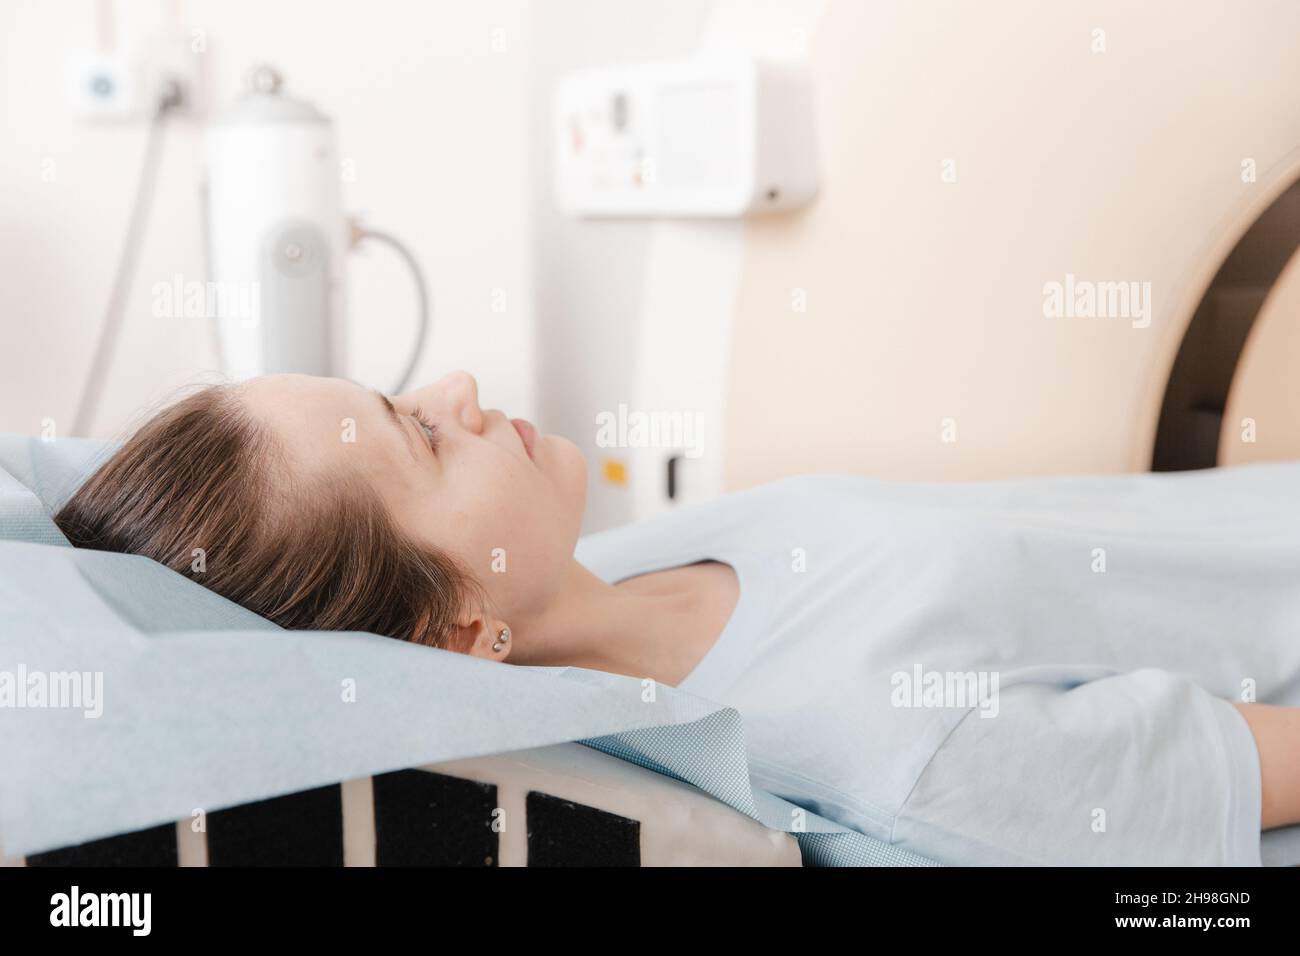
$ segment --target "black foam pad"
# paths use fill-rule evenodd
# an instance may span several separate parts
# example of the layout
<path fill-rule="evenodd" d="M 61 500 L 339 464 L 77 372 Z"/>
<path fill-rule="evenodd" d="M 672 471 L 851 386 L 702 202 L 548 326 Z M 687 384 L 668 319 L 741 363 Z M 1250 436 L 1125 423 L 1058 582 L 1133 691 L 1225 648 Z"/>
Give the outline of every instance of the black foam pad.
<path fill-rule="evenodd" d="M 343 866 L 343 835 L 341 786 L 336 784 L 209 813 L 207 820 L 209 866 Z"/>
<path fill-rule="evenodd" d="M 175 867 L 179 864 L 175 823 L 131 832 L 28 856 L 26 862 L 28 866 L 39 867 L 70 866 L 105 866 Z"/>
<path fill-rule="evenodd" d="M 640 825 L 638 821 L 536 791 L 527 794 L 528 866 L 640 866 Z"/>
<path fill-rule="evenodd" d="M 491 784 L 415 769 L 410 769 L 373 776 L 376 837 L 376 866 L 496 866 L 498 861 L 499 837 L 493 829 L 493 812 L 497 806 L 497 788 Z"/>

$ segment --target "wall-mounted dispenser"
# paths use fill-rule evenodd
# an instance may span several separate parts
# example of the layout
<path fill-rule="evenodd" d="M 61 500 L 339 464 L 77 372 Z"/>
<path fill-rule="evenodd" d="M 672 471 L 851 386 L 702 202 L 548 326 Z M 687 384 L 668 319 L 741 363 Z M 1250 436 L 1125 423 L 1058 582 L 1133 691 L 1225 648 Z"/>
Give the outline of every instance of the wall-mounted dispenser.
<path fill-rule="evenodd" d="M 677 62 L 589 70 L 567 75 L 558 84 L 554 108 L 555 189 L 559 207 L 575 216 L 640 217 L 741 217 L 803 206 L 816 195 L 819 181 L 811 84 L 803 65 L 733 53 Z"/>

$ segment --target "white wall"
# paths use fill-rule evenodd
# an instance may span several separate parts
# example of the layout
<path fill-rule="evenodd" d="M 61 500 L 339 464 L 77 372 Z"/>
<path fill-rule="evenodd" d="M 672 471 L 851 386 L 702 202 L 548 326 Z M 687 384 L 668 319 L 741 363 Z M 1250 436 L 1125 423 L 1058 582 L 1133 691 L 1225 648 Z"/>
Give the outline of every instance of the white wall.
<path fill-rule="evenodd" d="M 118 0 L 116 14 L 118 40 L 138 39 L 157 29 L 164 10 L 176 10 L 183 26 L 206 31 L 209 88 L 218 107 L 233 98 L 249 65 L 267 58 L 286 75 L 290 91 L 314 102 L 336 121 L 340 155 L 353 161 L 355 181 L 343 183 L 345 207 L 408 241 L 424 265 L 435 299 L 434 333 L 416 373 L 421 380 L 463 367 L 478 375 L 483 403 L 530 417 L 536 414 L 530 250 L 534 153 L 529 124 L 533 4 L 525 0 L 321 3 L 304 0 Z M 94 0 L 5 0 L 0 15 L 0 431 L 35 433 L 47 417 L 66 435 L 102 318 L 130 206 L 144 141 L 144 124 L 100 125 L 85 122 L 68 104 L 67 58 L 95 49 Z M 203 259 L 198 214 L 198 128 L 182 119 L 169 129 L 155 202 L 106 395 L 90 430 L 97 435 L 119 434 L 143 407 L 217 366 L 207 320 L 163 320 L 152 316 L 150 288 L 177 273 L 201 279 Z M 349 374 L 378 387 L 390 386 L 405 358 L 414 322 L 414 298 L 403 266 L 383 248 L 353 253 L 348 270 L 353 353 Z M 493 289 L 505 290 L 506 312 L 493 312 Z"/>
<path fill-rule="evenodd" d="M 597 413 L 634 401 L 638 324 L 641 317 L 646 265 L 657 226 L 650 220 L 575 220 L 559 214 L 552 197 L 549 115 L 552 84 L 566 70 L 623 62 L 685 57 L 695 51 L 715 5 L 714 0 L 658 0 L 654 3 L 601 0 L 539 0 L 535 19 L 532 118 L 535 141 L 542 145 L 534 188 L 535 279 L 540 426 L 576 440 L 588 458 L 590 470 L 586 531 L 630 520 L 633 512 L 632 486 L 610 484 L 601 478 L 601 462 L 609 453 L 595 445 Z"/>

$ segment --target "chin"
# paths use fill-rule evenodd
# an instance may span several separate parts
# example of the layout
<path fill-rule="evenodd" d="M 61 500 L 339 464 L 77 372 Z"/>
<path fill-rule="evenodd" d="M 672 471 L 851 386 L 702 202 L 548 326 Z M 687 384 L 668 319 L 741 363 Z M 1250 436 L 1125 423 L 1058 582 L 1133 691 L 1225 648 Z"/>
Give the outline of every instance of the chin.
<path fill-rule="evenodd" d="M 581 450 L 570 440 L 561 436 L 548 434 L 540 441 L 544 448 L 544 456 L 538 455 L 544 462 L 544 472 L 551 480 L 566 506 L 566 510 L 575 516 L 575 521 L 580 525 L 585 504 L 588 478 L 587 462 Z"/>

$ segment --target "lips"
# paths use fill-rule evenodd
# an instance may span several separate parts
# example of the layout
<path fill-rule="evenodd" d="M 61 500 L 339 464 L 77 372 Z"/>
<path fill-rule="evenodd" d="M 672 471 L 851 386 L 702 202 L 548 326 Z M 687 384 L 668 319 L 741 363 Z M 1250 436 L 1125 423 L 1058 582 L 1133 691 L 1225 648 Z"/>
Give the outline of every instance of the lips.
<path fill-rule="evenodd" d="M 510 420 L 510 422 L 518 434 L 529 458 L 534 460 L 534 453 L 538 436 L 535 427 L 527 420 L 515 418 Z"/>

